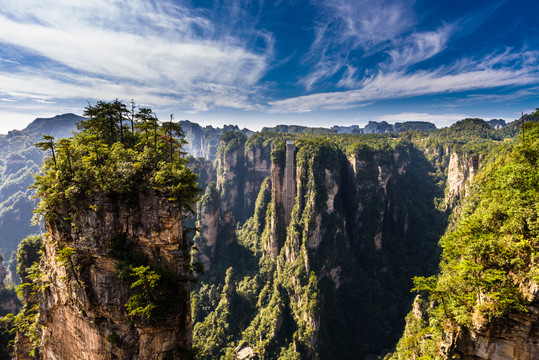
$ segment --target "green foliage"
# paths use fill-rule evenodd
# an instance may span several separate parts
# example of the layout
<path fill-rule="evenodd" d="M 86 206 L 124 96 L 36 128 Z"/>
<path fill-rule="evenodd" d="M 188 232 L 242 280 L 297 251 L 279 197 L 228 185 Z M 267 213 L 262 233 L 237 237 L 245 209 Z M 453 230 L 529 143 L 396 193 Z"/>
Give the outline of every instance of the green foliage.
<path fill-rule="evenodd" d="M 23 287 L 28 288 L 28 284 L 33 284 L 33 278 L 37 272 L 37 268 L 42 255 L 43 237 L 40 235 L 31 235 L 22 240 L 18 247 L 16 256 L 17 262 L 17 266 L 16 271 L 19 276 Z M 27 297 L 28 293 L 25 297 Z"/>
<path fill-rule="evenodd" d="M 455 227 L 441 239 L 443 252 L 439 276 L 426 278 L 415 278 L 415 290 L 428 293 L 433 307 L 427 310 L 430 325 L 411 330 L 401 339 L 396 358 L 404 358 L 407 351 L 432 356 L 432 352 L 419 348 L 417 340 L 429 333 L 437 336 L 438 342 L 444 327 L 456 328 L 460 327 L 485 326 L 493 320 L 513 312 L 527 312 L 526 289 L 537 282 L 539 251 L 539 217 L 537 207 L 539 199 L 539 176 L 537 169 L 539 158 L 539 123 L 526 123 L 524 129 L 526 136 L 508 153 L 502 152 L 498 158 L 483 168 L 476 178 L 473 189 L 465 204 Z M 414 347 L 405 343 L 415 341 Z"/>
<path fill-rule="evenodd" d="M 201 279 L 202 286 L 194 292 L 194 340 L 203 358 L 218 358 L 229 354 L 234 340 L 240 340 L 252 347 L 263 358 L 350 358 L 378 352 L 393 345 L 398 335 L 395 330 L 403 326 L 402 318 L 411 299 L 409 292 L 411 275 L 433 271 L 437 240 L 444 230 L 444 217 L 434 207 L 433 198 L 444 194 L 431 178 L 432 167 L 412 143 L 410 133 L 399 136 L 386 134 L 327 136 L 304 134 L 286 137 L 294 140 L 298 150 L 296 154 L 298 192 L 290 226 L 286 229 L 279 221 L 280 211 L 270 177 L 261 184 L 252 217 L 235 230 L 239 241 L 219 250 L 208 276 Z M 258 151 L 258 147 L 274 147 L 271 157 L 273 164 L 284 170 L 285 154 L 285 137 L 262 133 L 253 136 L 246 142 L 246 151 Z M 226 265 L 234 266 L 236 294 L 232 299 L 240 299 L 245 305 L 238 311 L 222 302 L 225 296 L 224 283 Z M 266 251 L 271 241 L 278 241 L 281 252 L 275 260 L 269 259 Z M 374 250 L 374 235 L 384 233 L 384 252 Z M 383 191 L 378 187 L 382 175 L 391 179 Z M 404 164 L 411 163 L 401 175 L 397 169 L 399 159 Z M 330 200 L 329 192 L 333 182 L 340 187 Z M 321 242 L 315 243 L 313 232 L 319 227 Z M 330 214 L 327 207 L 329 200 L 334 208 Z M 408 228 L 403 235 L 404 222 Z M 358 211 L 359 202 L 363 210 Z"/>
<path fill-rule="evenodd" d="M 171 273 L 163 268 L 161 264 L 150 264 L 148 258 L 137 249 L 135 243 L 123 232 L 112 237 L 109 247 L 109 255 L 117 260 L 116 267 L 116 273 L 120 281 L 128 285 L 129 289 L 128 293 L 129 297 L 125 307 L 128 315 L 135 320 L 142 320 L 157 321 L 166 316 L 168 310 L 182 300 L 184 295 L 180 292 L 178 279 Z"/>
<path fill-rule="evenodd" d="M 139 109 L 139 113 L 135 114 L 137 130 L 130 131 L 126 121 L 124 105 L 117 101 L 109 103 L 99 101 L 95 106 L 88 105 L 85 113 L 90 119 L 80 121 L 78 125 L 79 132 L 71 139 L 63 139 L 56 143 L 47 142 L 47 147 L 56 148 L 56 161 L 45 161 L 41 174 L 36 177 L 35 186 L 41 199 L 37 211 L 51 218 L 58 217 L 62 218 L 78 209 L 88 207 L 96 193 L 121 195 L 135 200 L 139 193 L 152 189 L 167 196 L 171 202 L 187 212 L 193 212 L 193 204 L 197 200 L 199 190 L 195 183 L 196 175 L 188 169 L 181 148 L 185 143 L 181 129 L 177 124 L 166 122 L 160 125 L 149 109 Z"/>
<path fill-rule="evenodd" d="M 13 324 L 19 336 L 28 338 L 33 345 L 28 354 L 25 354 L 30 358 L 37 358 L 41 327 L 38 322 L 39 318 L 39 305 L 37 301 L 37 292 L 43 290 L 46 285 L 41 279 L 41 273 L 39 270 L 39 264 L 42 254 L 42 248 L 43 238 L 40 236 L 29 236 L 20 243 L 17 253 L 18 264 L 17 271 L 23 283 L 17 287 L 17 291 L 23 300 L 23 304 L 22 308 L 14 318 Z"/>
<path fill-rule="evenodd" d="M 75 253 L 75 249 L 70 247 L 64 247 L 59 250 L 57 254 L 56 261 L 60 263 L 61 265 L 66 266 L 66 265 L 71 263 L 72 262 L 72 258 Z"/>
<path fill-rule="evenodd" d="M 144 317 L 148 319 L 152 318 L 153 312 L 156 307 L 156 302 L 159 297 L 163 295 L 158 286 L 161 276 L 154 271 L 150 270 L 150 266 L 131 267 L 131 275 L 134 279 L 130 286 L 132 292 L 125 306 L 129 316 L 135 316 Z"/>
<path fill-rule="evenodd" d="M 0 318 L 0 357 L 7 359 L 11 358 L 10 357 L 9 349 L 12 345 L 14 341 L 15 337 L 15 332 L 16 328 L 15 321 L 15 316 L 10 313 Z"/>

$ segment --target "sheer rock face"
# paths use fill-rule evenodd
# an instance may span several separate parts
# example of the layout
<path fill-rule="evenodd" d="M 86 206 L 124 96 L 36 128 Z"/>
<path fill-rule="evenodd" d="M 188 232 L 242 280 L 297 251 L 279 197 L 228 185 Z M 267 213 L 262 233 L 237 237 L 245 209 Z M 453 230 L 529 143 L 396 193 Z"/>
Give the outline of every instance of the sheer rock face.
<path fill-rule="evenodd" d="M 237 179 L 241 176 L 243 171 L 240 171 L 239 167 L 244 165 L 243 148 L 239 148 L 232 151 L 227 152 L 218 157 L 217 162 L 218 175 L 217 180 L 217 185 L 221 190 L 223 199 L 222 204 L 223 209 L 229 209 L 237 207 L 241 202 L 240 196 L 241 192 L 239 187 L 244 185 Z"/>
<path fill-rule="evenodd" d="M 200 251 L 193 254 L 194 261 L 201 261 L 206 270 L 210 269 L 212 263 L 215 257 L 219 232 L 219 222 L 220 205 L 218 201 L 212 202 L 204 202 L 204 200 L 199 204 L 197 214 L 197 226 L 200 230 L 196 240 L 201 243 L 197 247 L 203 246 L 207 251 Z M 208 186 L 206 189 L 205 196 L 212 196 L 217 197 L 219 196 L 215 187 Z"/>
<path fill-rule="evenodd" d="M 528 307 L 528 311 L 525 313 L 510 314 L 485 325 L 475 328 L 469 329 L 465 329 L 455 337 L 453 343 L 448 346 L 449 352 L 449 357 L 454 356 L 463 360 L 534 360 L 539 358 L 539 297 L 535 287 L 535 299 Z"/>
<path fill-rule="evenodd" d="M 264 245 L 265 254 L 272 259 L 276 259 L 279 254 L 281 248 L 284 241 L 285 234 L 284 203 L 284 187 L 283 180 L 284 170 L 282 166 L 278 164 L 273 164 L 271 170 L 272 198 L 272 203 L 274 208 L 274 212 L 270 219 L 270 225 L 269 239 Z"/>
<path fill-rule="evenodd" d="M 259 191 L 264 180 L 271 172 L 271 149 L 268 147 L 255 147 L 257 148 L 249 149 L 246 153 L 246 170 L 247 170 L 244 188 L 244 205 L 247 210 L 247 213 L 251 213 Z"/>
<path fill-rule="evenodd" d="M 219 146 L 220 150 L 216 160 L 217 180 L 217 185 L 220 190 L 222 199 L 221 206 L 222 214 L 228 210 L 232 211 L 237 221 L 244 221 L 247 217 L 251 215 L 254 208 L 254 204 L 262 183 L 266 177 L 270 175 L 271 171 L 271 149 L 268 147 L 254 147 L 246 149 L 244 140 L 239 146 L 232 149 L 228 149 L 229 142 L 222 138 Z"/>
<path fill-rule="evenodd" d="M 460 159 L 458 153 L 451 153 L 448 166 L 448 173 L 447 178 L 448 190 L 445 199 L 445 203 L 448 208 L 453 208 L 458 203 L 459 199 L 464 198 L 468 193 L 470 186 L 470 184 L 473 180 L 475 174 L 475 170 L 479 167 L 477 163 L 474 159 L 469 159 L 462 155 Z"/>
<path fill-rule="evenodd" d="M 40 292 L 40 323 L 44 327 L 39 351 L 44 359 L 163 359 L 167 356 L 180 360 L 179 350 L 191 348 L 189 283 L 190 271 L 189 245 L 183 235 L 182 215 L 180 209 L 171 205 L 166 198 L 154 192 L 139 193 L 136 201 L 99 194 L 93 203 L 95 209 L 78 209 L 71 221 L 62 219 L 62 214 L 55 219 L 46 222 L 47 236 L 44 245 L 44 252 L 40 266 L 43 277 L 44 291 Z M 111 242 L 119 234 L 123 234 L 133 241 L 130 245 L 147 257 L 150 264 L 159 264 L 164 270 L 173 274 L 179 285 L 180 300 L 175 307 L 168 309 L 166 315 L 158 320 L 135 320 L 127 317 L 125 307 L 129 289 L 127 284 L 120 282 L 116 274 L 117 260 L 109 255 Z M 59 249 L 65 247 L 75 248 L 75 255 L 63 263 L 57 259 Z"/>

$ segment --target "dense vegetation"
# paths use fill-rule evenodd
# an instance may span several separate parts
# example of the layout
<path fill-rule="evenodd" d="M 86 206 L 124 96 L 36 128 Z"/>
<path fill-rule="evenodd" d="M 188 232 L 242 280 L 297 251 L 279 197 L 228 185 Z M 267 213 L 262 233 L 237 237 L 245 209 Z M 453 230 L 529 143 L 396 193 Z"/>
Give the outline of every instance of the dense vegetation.
<path fill-rule="evenodd" d="M 194 343 L 201 359 L 232 358 L 237 347 L 250 346 L 260 357 L 280 359 L 361 357 L 390 347 L 398 334 L 393 329 L 402 327 L 402 315 L 407 310 L 411 277 L 415 274 L 433 272 L 436 261 L 436 242 L 444 228 L 444 215 L 434 207 L 433 198 L 443 197 L 443 189 L 434 182 L 432 167 L 406 136 L 399 138 L 394 135 L 336 135 L 261 133 L 248 138 L 244 152 L 260 148 L 272 148 L 271 160 L 283 170 L 285 157 L 285 140 L 294 139 L 298 149 L 296 157 L 299 189 L 291 225 L 286 229 L 280 217 L 279 203 L 275 201 L 270 177 L 261 184 L 252 217 L 239 225 L 233 234 L 219 233 L 217 249 L 218 255 L 193 292 Z M 396 153 L 414 163 L 407 174 L 391 182 L 386 190 L 389 198 L 378 188 L 379 166 L 387 177 L 392 174 Z M 200 208 L 201 212 L 216 213 L 221 206 L 218 189 L 210 185 L 202 199 Z M 403 241 L 403 219 L 379 218 L 388 205 L 397 217 L 408 215 L 410 225 L 407 236 L 415 242 Z M 329 186 L 327 173 L 341 188 L 333 203 L 334 209 L 331 214 L 327 208 Z M 281 238 L 280 253 L 273 260 L 267 251 L 275 234 Z M 356 158 L 364 167 L 350 180 L 347 158 Z M 383 231 L 384 253 L 376 250 L 372 239 Z M 210 250 L 196 237 L 195 242 L 199 252 L 207 254 Z M 323 233 L 321 240 L 315 240 L 313 231 L 318 225 Z M 236 139 L 232 133 L 226 137 L 234 144 Z M 222 152 L 230 146 L 224 138 Z M 278 224 L 273 236 L 272 222 Z M 367 210 L 358 211 L 358 203 Z"/>
<path fill-rule="evenodd" d="M 123 195 L 127 197 L 136 195 L 140 191 L 151 189 L 164 194 L 172 202 L 187 212 L 192 212 L 199 191 L 195 183 L 196 177 L 186 166 L 185 154 L 181 149 L 185 142 L 181 126 L 172 121 L 160 123 L 155 115 L 147 108 L 140 108 L 137 113 L 129 113 L 124 104 L 116 100 L 110 103 L 99 102 L 94 106 L 89 105 L 83 114 L 89 118 L 77 122 L 78 131 L 72 139 L 62 139 L 56 142 L 52 137 L 44 137 L 44 141 L 37 144 L 41 149 L 50 151 L 51 156 L 45 161 L 41 172 L 36 178 L 35 185 L 41 200 L 37 211 L 49 217 L 62 216 L 74 212 L 79 208 L 91 206 L 91 201 L 95 195 L 99 193 Z"/>
<path fill-rule="evenodd" d="M 38 265 L 42 254 L 41 249 L 43 240 L 41 236 L 33 235 L 22 240 L 18 247 L 17 254 L 18 265 L 17 266 L 17 273 L 20 277 L 21 283 L 17 288 L 17 293 L 22 300 L 22 306 L 17 298 L 12 295 L 10 300 L 2 299 L 3 306 L 10 301 L 16 301 L 18 312 L 8 314 L 0 319 L 0 357 L 9 359 L 14 346 L 16 333 L 19 332 L 19 342 L 26 341 L 30 346 L 30 356 L 36 356 L 37 347 L 39 342 L 38 330 L 39 326 L 37 322 L 39 315 L 36 292 L 39 286 L 38 282 L 39 274 Z M 7 294 L 14 293 L 14 290 L 8 286 L 1 289 L 2 292 Z"/>
<path fill-rule="evenodd" d="M 427 359 L 439 358 L 439 345 L 445 332 L 453 332 L 460 328 L 484 325 L 511 312 L 527 312 L 529 286 L 539 283 L 539 234 L 537 205 L 539 201 L 539 176 L 537 169 L 539 158 L 539 123 L 524 123 L 518 144 L 497 150 L 498 156 L 485 166 L 474 182 L 472 193 L 467 199 L 456 224 L 440 241 L 443 251 L 440 272 L 437 276 L 415 278 L 415 289 L 426 294 L 421 301 L 425 315 L 422 320 L 409 315 L 407 329 L 398 346 L 394 358 L 402 359 L 423 356 Z M 538 110 L 533 116 L 539 116 Z"/>
<path fill-rule="evenodd" d="M 430 355 L 447 327 L 469 326 L 471 321 L 484 321 L 526 308 L 526 300 L 519 285 L 538 280 L 535 206 L 538 180 L 532 170 L 537 164 L 537 126 L 526 124 L 526 140 L 515 146 L 508 140 L 518 132 L 518 122 L 496 131 L 480 119 L 465 119 L 450 127 L 429 132 L 410 132 L 379 134 L 343 134 L 299 127 L 280 127 L 252 135 L 236 128 L 212 129 L 184 123 L 199 144 L 199 155 L 206 151 L 220 158 L 240 152 L 240 164 L 231 169 L 218 168 L 219 187 L 208 160 L 191 158 L 191 169 L 200 174 L 199 183 L 207 189 L 198 206 L 199 212 L 216 212 L 220 217 L 217 248 L 204 247 L 203 230 L 194 240 L 200 254 L 212 257 L 212 263 L 192 291 L 194 345 L 200 359 L 233 359 L 240 348 L 249 347 L 262 358 L 283 359 L 318 358 L 370 358 L 392 349 L 404 324 L 403 317 L 411 302 L 411 276 L 425 275 L 416 279 L 416 288 L 423 293 L 423 310 L 431 312 L 428 319 L 415 322 L 401 342 L 396 356 Z M 133 201 L 142 190 L 161 193 L 186 212 L 191 212 L 198 193 L 193 172 L 186 166 L 184 132 L 174 121 L 159 122 L 149 108 L 130 113 L 120 101 L 89 105 L 74 137 L 60 140 L 46 136 L 37 145 L 49 153 L 35 186 L 43 199 L 38 210 L 53 220 L 66 218 L 79 209 L 88 209 L 98 193 L 116 194 L 121 201 Z M 167 274 L 129 247 L 129 239 L 118 235 L 114 240 L 109 253 L 118 261 L 117 274 L 131 289 L 126 310 L 133 320 L 156 318 L 174 298 Z M 261 148 L 261 156 L 279 167 L 283 176 L 286 140 L 294 139 L 297 147 L 298 193 L 290 227 L 286 228 L 271 176 L 261 183 L 253 210 L 238 203 L 227 209 L 231 186 L 242 187 L 251 165 L 247 163 L 247 154 Z M 442 240 L 444 254 L 439 277 L 432 277 L 438 261 L 437 241 L 444 231 L 453 205 L 444 203 L 449 158 L 453 154 L 482 172 L 476 178 L 477 187 L 456 216 L 451 229 Z M 16 161 L 2 162 L 2 173 L 19 179 L 27 186 L 28 166 L 36 172 L 40 154 L 34 148 L 35 161 L 29 163 L 26 154 L 12 155 Z M 32 339 L 37 309 L 28 302 L 18 320 L 8 315 L 0 324 L 0 337 L 18 321 Z M 32 259 L 20 267 L 25 289 L 32 290 Z M 327 209 L 331 180 L 339 184 L 331 213 Z M 434 130 L 426 124 L 418 123 L 400 126 L 398 130 Z M 59 263 L 68 264 L 73 248 L 60 249 Z M 272 259 L 267 248 L 279 237 L 279 253 Z M 235 172 L 234 184 L 223 180 L 226 171 Z M 385 124 L 371 124 L 368 131 L 380 132 Z M 323 229 L 319 239 L 313 235 L 316 228 Z M 536 120 L 537 112 L 525 118 Z M 35 143 L 38 139 L 30 137 L 26 142 Z"/>
<path fill-rule="evenodd" d="M 11 256 L 15 261 L 15 252 L 20 241 L 27 236 L 41 230 L 38 225 L 31 226 L 32 211 L 36 204 L 35 191 L 27 188 L 35 181 L 33 177 L 40 169 L 43 158 L 42 152 L 33 144 L 41 139 L 42 135 L 47 134 L 62 137 L 70 136 L 75 127 L 75 122 L 82 118 L 71 113 L 46 119 L 38 118 L 22 131 L 14 130 L 5 135 L 0 135 L 0 247 L 8 260 Z M 14 270 L 11 274 L 14 281 L 18 281 Z M 12 267 L 16 266 L 14 261 Z"/>

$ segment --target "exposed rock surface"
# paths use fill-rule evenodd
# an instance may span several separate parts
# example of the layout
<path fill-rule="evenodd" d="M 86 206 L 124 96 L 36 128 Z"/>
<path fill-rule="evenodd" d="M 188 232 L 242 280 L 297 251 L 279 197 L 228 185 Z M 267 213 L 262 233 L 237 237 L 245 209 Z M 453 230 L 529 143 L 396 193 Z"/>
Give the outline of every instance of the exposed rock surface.
<path fill-rule="evenodd" d="M 243 188 L 245 184 L 245 163 L 244 148 L 246 137 L 236 131 L 237 137 L 227 138 L 222 137 L 216 161 L 217 175 L 217 186 L 220 191 L 222 200 L 221 205 L 223 212 L 227 210 L 232 210 L 239 215 L 242 211 L 244 198 L 243 195 Z"/>
<path fill-rule="evenodd" d="M 456 341 L 454 355 L 458 355 L 463 360 L 534 360 L 539 358 L 539 308 L 536 306 L 530 306 L 528 314 L 512 314 L 505 318 L 496 321 L 484 328 L 476 330 L 468 330 L 460 334 Z"/>
<path fill-rule="evenodd" d="M 70 221 L 60 219 L 46 221 L 47 236 L 44 245 L 44 252 L 40 266 L 44 291 L 40 293 L 40 322 L 43 327 L 40 352 L 43 359 L 72 359 L 77 360 L 116 359 L 182 359 L 181 351 L 191 348 L 189 285 L 190 269 L 189 245 L 183 235 L 182 215 L 180 209 L 171 205 L 166 198 L 155 192 L 139 193 L 135 204 L 126 199 L 100 194 L 93 200 L 94 209 L 79 209 Z M 118 260 L 110 256 L 110 248 L 116 236 L 125 236 L 133 242 L 125 245 L 132 247 L 147 257 L 149 263 L 160 267 L 166 272 L 172 274 L 179 289 L 179 301 L 163 315 L 153 320 L 135 319 L 127 316 L 125 306 L 129 293 L 129 286 L 118 279 L 116 268 Z M 67 247 L 75 249 L 75 254 L 63 262 L 58 259 L 59 250 Z"/>
<path fill-rule="evenodd" d="M 454 356 L 462 360 L 532 360 L 539 359 L 539 294 L 536 283 L 524 291 L 531 302 L 524 313 L 512 313 L 486 324 L 478 324 L 468 329 L 464 329 L 449 339 L 454 340 L 446 346 L 448 357 Z"/>
<path fill-rule="evenodd" d="M 479 164 L 477 160 L 473 158 L 469 158 L 463 155 L 459 155 L 453 151 L 450 156 L 448 167 L 447 184 L 447 191 L 445 199 L 445 203 L 447 207 L 452 208 L 458 203 L 459 199 L 462 199 L 469 193 L 470 185 L 473 180 L 475 173 L 479 166 Z"/>
<path fill-rule="evenodd" d="M 244 190 L 244 205 L 247 209 L 246 213 L 252 213 L 252 209 L 254 208 L 254 204 L 262 183 L 266 177 L 271 173 L 271 149 L 268 147 L 254 147 L 247 150 L 245 155 L 246 167 L 246 171 Z"/>

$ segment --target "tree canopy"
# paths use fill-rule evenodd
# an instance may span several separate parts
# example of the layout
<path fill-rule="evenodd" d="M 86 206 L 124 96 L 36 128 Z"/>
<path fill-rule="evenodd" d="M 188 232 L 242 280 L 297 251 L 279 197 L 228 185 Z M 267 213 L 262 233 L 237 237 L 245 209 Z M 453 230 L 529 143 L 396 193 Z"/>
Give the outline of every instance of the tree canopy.
<path fill-rule="evenodd" d="M 56 140 L 50 136 L 45 136 L 42 142 L 36 144 L 40 149 L 52 151 L 52 157 L 45 161 L 41 171 L 36 177 L 35 187 L 41 200 L 37 211 L 49 217 L 59 213 L 59 209 L 76 209 L 81 206 L 90 206 L 95 193 L 99 193 L 134 196 L 143 190 L 154 190 L 168 197 L 170 202 L 188 212 L 192 212 L 200 190 L 196 182 L 196 176 L 186 165 L 185 153 L 182 149 L 186 142 L 180 125 L 171 121 L 162 123 L 149 108 L 140 108 L 137 113 L 129 113 L 125 104 L 117 100 L 111 102 L 99 101 L 94 105 L 89 104 L 84 111 L 85 118 L 77 123 L 78 130 L 72 138 Z"/>

